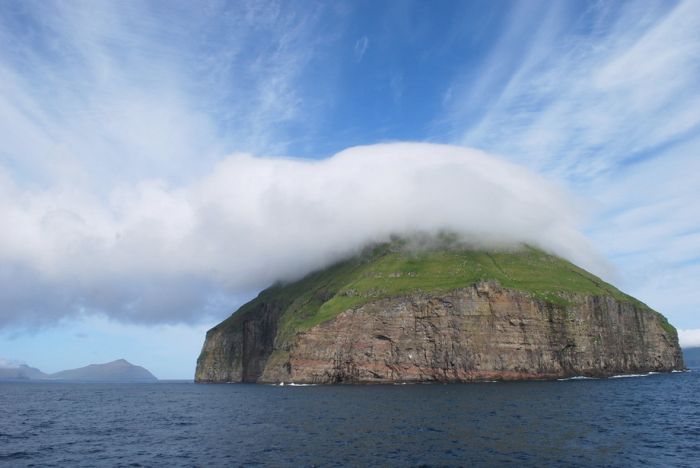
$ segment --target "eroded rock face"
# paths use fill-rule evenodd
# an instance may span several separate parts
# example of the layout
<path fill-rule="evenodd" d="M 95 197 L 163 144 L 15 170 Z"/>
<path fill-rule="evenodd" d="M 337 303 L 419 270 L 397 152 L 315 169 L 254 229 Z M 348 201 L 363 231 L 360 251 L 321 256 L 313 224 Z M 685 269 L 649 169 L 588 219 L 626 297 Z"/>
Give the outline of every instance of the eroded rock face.
<path fill-rule="evenodd" d="M 318 325 L 283 342 L 276 336 L 280 310 L 269 303 L 235 330 L 213 329 L 209 332 L 197 366 L 196 381 L 204 382 L 387 383 L 391 382 L 550 379 L 579 375 L 596 376 L 682 369 L 684 364 L 675 333 L 664 324 L 663 318 L 652 310 L 606 296 L 570 295 L 566 305 L 556 305 L 536 299 L 524 292 L 506 289 L 494 282 L 482 282 L 473 286 L 438 295 L 417 293 L 401 297 L 382 299 L 345 311 L 332 320 Z"/>

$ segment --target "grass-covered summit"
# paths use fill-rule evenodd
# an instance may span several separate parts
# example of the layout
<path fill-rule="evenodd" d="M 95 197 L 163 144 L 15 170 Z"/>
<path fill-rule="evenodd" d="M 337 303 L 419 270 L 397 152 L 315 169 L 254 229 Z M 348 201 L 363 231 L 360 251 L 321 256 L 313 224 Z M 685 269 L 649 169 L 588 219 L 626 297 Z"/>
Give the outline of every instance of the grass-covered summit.
<path fill-rule="evenodd" d="M 444 242 L 417 248 L 403 239 L 368 248 L 360 254 L 308 275 L 300 280 L 285 284 L 277 284 L 261 292 L 258 297 L 243 306 L 215 329 L 237 327 L 251 314 L 255 314 L 262 304 L 273 304 L 282 310 L 278 337 L 284 339 L 333 318 L 343 311 L 378 299 L 418 293 L 439 293 L 467 287 L 481 281 L 498 281 L 503 287 L 526 292 L 538 299 L 560 306 L 566 306 L 574 295 L 611 296 L 618 300 L 646 306 L 590 273 L 563 259 L 528 246 L 505 250 L 482 250 L 467 248 L 455 242 Z"/>

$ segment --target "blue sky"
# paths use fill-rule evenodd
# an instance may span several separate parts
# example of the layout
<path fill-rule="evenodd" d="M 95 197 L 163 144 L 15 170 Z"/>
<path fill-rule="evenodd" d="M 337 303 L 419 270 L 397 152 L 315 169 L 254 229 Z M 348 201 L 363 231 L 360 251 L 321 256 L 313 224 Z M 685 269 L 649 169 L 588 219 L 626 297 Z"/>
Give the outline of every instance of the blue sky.
<path fill-rule="evenodd" d="M 0 207 L 4 227 L 0 236 L 0 358 L 25 361 L 48 372 L 123 357 L 145 366 L 162 378 L 190 378 L 205 332 L 278 274 L 288 277 L 323 264 L 361 242 L 399 225 L 378 222 L 381 212 L 356 208 L 336 187 L 350 186 L 360 198 L 414 196 L 404 191 L 389 147 L 330 157 L 352 146 L 402 141 L 427 142 L 475 148 L 527 170 L 528 194 L 547 184 L 536 220 L 547 220 L 547 209 L 567 222 L 552 224 L 575 251 L 569 254 L 666 315 L 680 330 L 683 344 L 700 344 L 700 203 L 700 6 L 695 1 L 579 2 L 493 1 L 441 2 L 76 2 L 2 1 L 0 5 Z M 348 225 L 325 228 L 325 206 L 355 215 L 363 236 L 343 237 Z M 443 178 L 425 182 L 437 192 L 445 174 L 412 159 L 406 165 Z M 452 205 L 444 211 L 454 218 L 470 209 Z M 288 218 L 292 213 L 309 215 L 303 226 Z M 493 183 L 512 188 L 517 183 L 505 176 Z M 278 210 L 264 217 L 272 193 Z M 385 179 L 395 181 L 394 192 L 380 190 Z M 588 239 L 584 242 L 569 231 L 573 225 Z M 521 222 L 518 234 L 527 237 L 533 233 Z M 552 234 L 543 244 L 556 250 Z M 396 224 L 418 216 L 408 212 Z"/>

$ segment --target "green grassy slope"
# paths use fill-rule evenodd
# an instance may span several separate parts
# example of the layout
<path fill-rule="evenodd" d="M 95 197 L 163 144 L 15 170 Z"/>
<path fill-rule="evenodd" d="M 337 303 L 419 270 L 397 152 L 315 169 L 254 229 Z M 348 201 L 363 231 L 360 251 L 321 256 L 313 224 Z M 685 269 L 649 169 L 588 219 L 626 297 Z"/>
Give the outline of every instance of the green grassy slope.
<path fill-rule="evenodd" d="M 284 310 L 278 335 L 283 339 L 333 318 L 340 312 L 376 299 L 418 292 L 434 293 L 447 291 L 468 286 L 482 280 L 496 280 L 505 287 L 527 292 L 542 300 L 563 306 L 568 304 L 567 294 L 572 293 L 614 297 L 619 300 L 633 302 L 642 307 L 646 306 L 593 275 L 567 261 L 530 247 L 512 251 L 491 252 L 452 247 L 417 251 L 409 251 L 402 240 L 368 249 L 362 254 L 307 276 L 293 283 L 276 285 L 263 291 L 257 298 L 242 307 L 228 319 L 217 327 L 236 327 L 263 302 L 274 302 Z"/>

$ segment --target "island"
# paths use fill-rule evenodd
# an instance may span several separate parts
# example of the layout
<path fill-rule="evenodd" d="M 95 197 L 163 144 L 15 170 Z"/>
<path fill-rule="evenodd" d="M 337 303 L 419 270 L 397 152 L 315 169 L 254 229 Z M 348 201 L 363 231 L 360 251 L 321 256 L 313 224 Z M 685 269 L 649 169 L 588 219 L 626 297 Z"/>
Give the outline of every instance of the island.
<path fill-rule="evenodd" d="M 652 372 L 667 372 L 685 368 L 676 329 L 659 313 L 592 274 L 563 259 L 529 246 L 497 250 L 475 249 L 459 245 L 411 249 L 404 240 L 369 247 L 361 253 L 294 282 L 273 285 L 208 332 L 197 363 L 195 381 L 200 383 L 231 382 L 330 384 L 339 383 L 456 382 L 495 380 L 556 379 L 578 376 L 601 377 Z"/>
<path fill-rule="evenodd" d="M 357 255 L 294 282 L 273 285 L 208 332 L 196 367 L 195 382 L 311 383 L 316 384 L 352 383 L 455 382 L 494 380 L 555 379 L 578 376 L 601 377 L 630 373 L 667 372 L 684 368 L 677 332 L 664 316 L 592 274 L 563 259 L 527 245 L 508 250 L 483 250 L 454 245 L 412 250 L 404 240 L 371 247 Z"/>
<path fill-rule="evenodd" d="M 123 359 L 119 359 L 111 362 L 100 364 L 91 364 L 80 368 L 60 371 L 52 374 L 47 374 L 35 368 L 24 365 L 17 365 L 12 367 L 0 368 L 0 380 L 27 381 L 52 381 L 85 382 L 126 383 L 153 382 L 158 380 L 150 371 L 140 366 L 134 365 Z"/>

